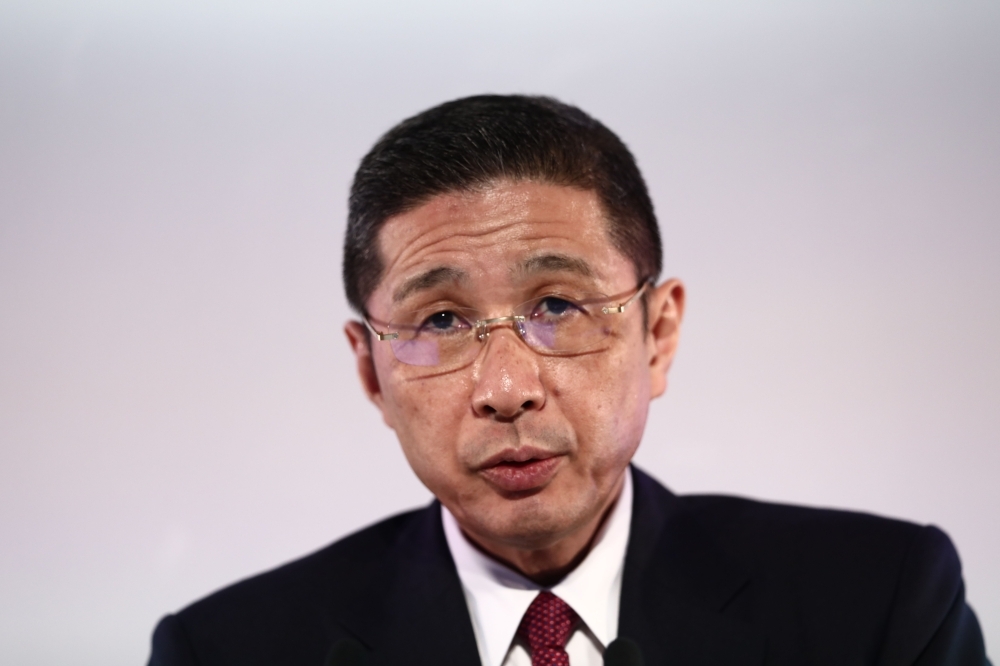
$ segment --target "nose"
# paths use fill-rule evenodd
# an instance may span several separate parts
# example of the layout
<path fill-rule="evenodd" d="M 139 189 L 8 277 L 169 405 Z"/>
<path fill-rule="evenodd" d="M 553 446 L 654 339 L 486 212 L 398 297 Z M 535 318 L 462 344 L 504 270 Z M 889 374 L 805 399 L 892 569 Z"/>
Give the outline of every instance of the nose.
<path fill-rule="evenodd" d="M 472 398 L 474 412 L 479 416 L 508 421 L 514 419 L 528 411 L 541 409 L 545 403 L 546 392 L 541 379 L 538 358 L 511 328 L 504 327 L 492 330 L 481 353 L 475 373 L 475 386 Z"/>

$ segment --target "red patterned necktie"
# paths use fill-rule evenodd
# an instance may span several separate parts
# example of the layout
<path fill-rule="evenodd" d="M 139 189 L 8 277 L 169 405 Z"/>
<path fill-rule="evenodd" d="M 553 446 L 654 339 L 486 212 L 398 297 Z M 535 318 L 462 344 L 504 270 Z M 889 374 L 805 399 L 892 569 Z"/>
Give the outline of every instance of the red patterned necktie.
<path fill-rule="evenodd" d="M 516 635 L 528 645 L 531 657 L 532 666 L 569 666 L 569 658 L 564 648 L 571 634 L 579 622 L 579 617 L 567 603 L 549 591 L 543 591 L 538 594 L 525 613 Z"/>

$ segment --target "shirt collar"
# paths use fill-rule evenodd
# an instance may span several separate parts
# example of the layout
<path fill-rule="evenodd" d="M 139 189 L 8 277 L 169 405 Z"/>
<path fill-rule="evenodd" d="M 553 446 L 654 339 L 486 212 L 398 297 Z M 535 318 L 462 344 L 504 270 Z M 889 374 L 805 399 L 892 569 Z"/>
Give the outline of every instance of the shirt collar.
<path fill-rule="evenodd" d="M 633 493 L 630 467 L 626 472 L 621 493 L 587 556 L 566 578 L 552 588 L 541 587 L 515 571 L 484 554 L 466 539 L 453 515 L 442 504 L 442 516 L 446 539 L 463 587 L 482 661 L 485 666 L 501 666 L 525 612 L 540 590 L 549 589 L 570 605 L 604 647 L 617 636 L 617 629 L 622 575 L 631 519 Z"/>

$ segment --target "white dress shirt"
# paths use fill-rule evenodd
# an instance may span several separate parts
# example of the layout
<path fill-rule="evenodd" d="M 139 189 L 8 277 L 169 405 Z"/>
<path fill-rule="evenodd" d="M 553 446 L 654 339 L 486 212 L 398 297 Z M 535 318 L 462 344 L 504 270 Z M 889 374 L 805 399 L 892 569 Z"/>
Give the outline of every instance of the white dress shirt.
<path fill-rule="evenodd" d="M 618 499 L 585 559 L 559 583 L 551 588 L 544 588 L 484 554 L 467 540 L 453 515 L 442 505 L 442 513 L 445 535 L 462 584 L 483 666 L 532 666 L 526 646 L 514 636 L 524 614 L 540 590 L 548 589 L 569 604 L 583 621 L 572 634 L 566 646 L 571 666 L 602 666 L 604 647 L 617 637 L 622 576 L 632 514 L 632 477 L 628 470 Z"/>

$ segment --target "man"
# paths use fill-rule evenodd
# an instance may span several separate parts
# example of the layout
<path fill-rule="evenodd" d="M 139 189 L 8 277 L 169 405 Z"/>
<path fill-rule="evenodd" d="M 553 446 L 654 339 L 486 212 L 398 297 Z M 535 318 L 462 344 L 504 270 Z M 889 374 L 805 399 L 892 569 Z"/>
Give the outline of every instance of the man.
<path fill-rule="evenodd" d="M 487 666 L 634 664 L 987 664 L 977 619 L 966 604 L 957 555 L 947 537 L 937 529 L 858 514 L 770 505 L 730 497 L 677 497 L 629 463 L 642 437 L 649 401 L 664 393 L 684 308 L 684 288 L 678 280 L 655 283 L 661 269 L 660 236 L 645 184 L 629 151 L 610 130 L 577 109 L 547 98 L 484 96 L 452 101 L 403 122 L 383 137 L 362 161 L 353 184 L 344 259 L 346 294 L 362 319 L 345 327 L 363 388 L 397 436 L 413 471 L 438 499 L 431 506 L 388 519 L 293 563 L 227 588 L 160 622 L 153 639 L 152 665 L 483 664 Z"/>

